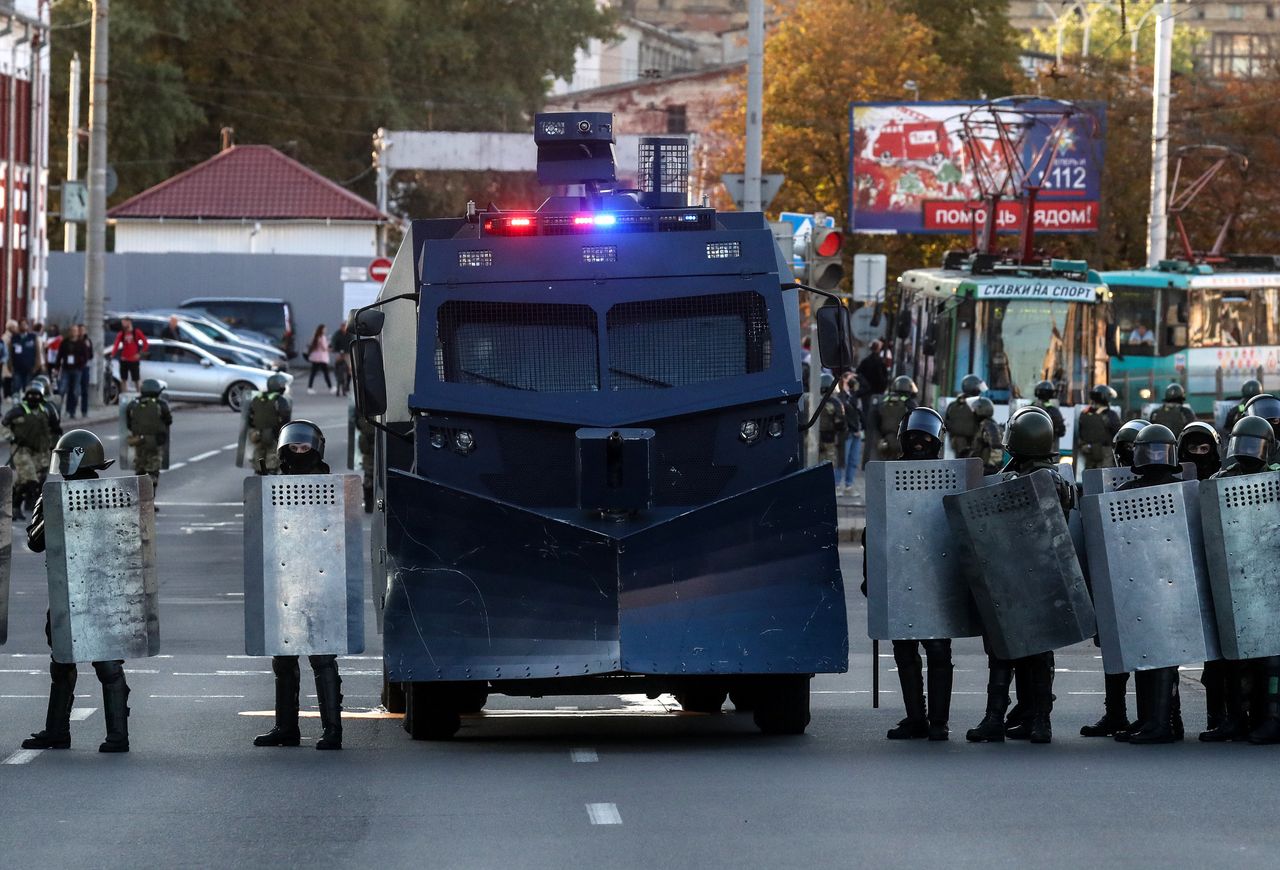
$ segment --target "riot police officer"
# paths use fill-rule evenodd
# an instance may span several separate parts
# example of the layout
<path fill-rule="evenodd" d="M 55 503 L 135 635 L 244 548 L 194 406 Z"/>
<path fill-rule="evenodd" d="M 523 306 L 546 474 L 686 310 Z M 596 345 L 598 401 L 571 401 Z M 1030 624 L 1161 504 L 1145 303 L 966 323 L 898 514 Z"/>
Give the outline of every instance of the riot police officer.
<path fill-rule="evenodd" d="M 77 678 L 76 663 L 60 663 L 50 658 L 51 685 L 45 727 L 22 742 L 23 749 L 66 749 L 70 747 L 70 718 Z M 123 669 L 123 660 L 92 662 L 102 688 L 104 715 L 106 722 L 106 740 L 98 747 L 101 753 L 129 752 L 127 699 L 130 692 Z M 97 472 L 108 468 L 115 460 L 106 460 L 102 442 L 92 432 L 76 428 L 61 436 L 53 450 L 50 472 L 59 474 L 67 481 L 97 479 Z M 42 495 L 36 503 L 27 533 L 28 548 L 39 554 L 46 550 L 43 500 Z M 47 612 L 45 631 L 48 642 L 52 646 L 51 618 Z"/>
<path fill-rule="evenodd" d="M 1223 681 L 1224 707 L 1221 720 L 1199 737 L 1203 742 L 1217 742 L 1247 738 L 1251 744 L 1280 744 L 1280 657 L 1268 657 L 1262 659 L 1220 662 L 1215 676 Z M 1247 412 L 1233 427 L 1226 449 L 1226 467 L 1213 478 L 1227 478 L 1280 470 L 1280 464 L 1271 461 L 1276 452 L 1276 438 L 1273 426 L 1264 418 Z M 1252 672 L 1258 702 L 1251 731 L 1242 681 Z"/>
<path fill-rule="evenodd" d="M 1105 384 L 1099 384 L 1090 391 L 1090 405 L 1080 414 L 1077 424 L 1076 439 L 1085 469 L 1116 466 L 1116 461 L 1111 445 L 1121 425 L 1118 414 L 1110 407 L 1117 395 L 1113 389 Z"/>
<path fill-rule="evenodd" d="M 1171 383 L 1165 389 L 1163 403 L 1152 411 L 1150 418 L 1150 422 L 1164 426 L 1170 430 L 1176 437 L 1186 425 L 1196 420 L 1195 414 L 1185 403 L 1186 399 L 1185 390 L 1180 383 Z"/>
<path fill-rule="evenodd" d="M 934 741 L 947 740 L 953 673 L 950 638 L 934 638 L 915 640 L 893 640 L 892 644 L 907 716 L 886 734 L 889 739 L 927 738 Z M 901 421 L 898 436 L 902 447 L 904 460 L 935 460 L 941 458 L 945 428 L 942 417 L 931 408 L 915 408 Z M 919 649 L 922 645 L 928 663 L 926 708 L 924 677 Z"/>
<path fill-rule="evenodd" d="M 1195 421 L 1188 424 L 1177 436 L 1177 459 L 1179 464 L 1189 462 L 1195 464 L 1197 480 L 1207 480 L 1222 469 L 1221 452 L 1221 439 L 1216 429 L 1211 425 L 1202 421 Z"/>
<path fill-rule="evenodd" d="M 40 382 L 26 385 L 21 401 L 8 411 L 0 422 L 9 432 L 12 445 L 10 464 L 14 469 L 13 519 L 24 520 L 23 505 L 30 509 L 34 504 L 48 472 L 50 461 L 50 451 L 56 438 L 62 434 L 59 417 L 56 410 L 46 401 L 44 387 Z"/>
<path fill-rule="evenodd" d="M 1139 432 L 1151 423 L 1142 419 L 1134 419 L 1123 424 L 1113 438 L 1112 445 L 1117 467 L 1131 468 L 1133 461 L 1134 443 Z"/>
<path fill-rule="evenodd" d="M 821 407 L 818 422 L 819 450 L 819 461 L 829 461 L 835 464 L 840 454 L 839 448 L 842 444 L 842 439 L 846 429 L 845 405 L 834 393 L 827 395 L 834 382 L 833 374 L 822 372 L 820 376 L 820 386 L 822 395 L 826 397 Z"/>
<path fill-rule="evenodd" d="M 1240 396 L 1240 401 L 1229 410 L 1224 423 L 1223 431 L 1228 435 L 1233 431 L 1235 423 L 1244 415 L 1247 403 L 1252 398 L 1262 393 L 1262 386 L 1259 380 L 1249 379 L 1242 384 Z"/>
<path fill-rule="evenodd" d="M 999 659 L 993 652 L 988 641 L 984 638 L 989 670 L 986 713 L 979 725 L 967 732 L 966 738 L 971 742 L 999 742 L 1005 739 L 1028 739 L 1033 743 L 1050 743 L 1052 738 L 1051 719 L 1054 658 L 1052 651 L 1014 660 Z M 1011 457 L 999 473 L 1013 479 L 1045 469 L 1052 473 L 1064 514 L 1069 513 L 1075 502 L 1075 488 L 1059 475 L 1055 461 L 1056 447 L 1052 420 L 1043 409 L 1027 406 L 1013 413 L 1006 427 L 1003 447 Z M 1009 691 L 1016 671 L 1018 675 L 1019 707 L 1025 707 L 1026 715 L 1011 717 L 1007 724 L 1004 715 L 1010 704 Z"/>
<path fill-rule="evenodd" d="M 129 402 L 126 408 L 126 424 L 129 432 L 128 439 L 134 453 L 133 465 L 136 473 L 149 475 L 153 483 L 153 493 L 157 490 L 160 472 L 164 464 L 164 453 L 173 419 L 169 405 L 162 396 L 165 385 L 156 378 L 147 378 L 140 384 L 140 395 Z"/>
<path fill-rule="evenodd" d="M 983 461 L 983 475 L 999 473 L 1003 460 L 1003 445 L 999 427 L 994 420 L 994 405 L 989 398 L 982 396 L 967 399 L 968 406 L 976 423 L 975 435 L 968 449 L 963 454 L 957 453 L 959 458 L 977 458 Z"/>
<path fill-rule="evenodd" d="M 266 390 L 256 393 L 252 398 L 246 420 L 249 439 L 253 446 L 252 464 L 256 475 L 276 473 L 279 467 L 278 452 L 276 448 L 278 438 L 284 426 L 291 421 L 292 402 L 285 394 L 288 382 L 284 375 L 278 373 L 270 376 L 267 380 Z"/>
<path fill-rule="evenodd" d="M 898 439 L 898 434 L 902 420 L 916 407 L 915 397 L 919 394 L 916 385 L 910 377 L 902 375 L 894 379 L 887 394 L 872 408 L 872 416 L 879 439 L 877 443 L 877 458 L 884 460 L 896 460 L 902 455 L 902 446 Z"/>
<path fill-rule="evenodd" d="M 272 656 L 272 669 L 275 676 L 275 720 L 272 729 L 254 738 L 254 745 L 262 747 L 297 746 L 301 743 L 298 723 L 300 680 L 298 656 Z M 280 431 L 276 451 L 276 473 L 290 475 L 331 473 L 324 459 L 325 438 L 322 430 L 312 421 L 299 420 L 287 423 Z M 320 750 L 338 750 L 342 749 L 341 684 L 335 655 L 310 655 L 309 661 L 314 674 L 323 733 L 315 746 Z"/>
<path fill-rule="evenodd" d="M 1116 733 L 1116 739 L 1136 744 L 1150 744 L 1167 743 L 1182 739 L 1183 730 L 1178 689 L 1178 667 L 1172 666 L 1138 671 L 1135 676 L 1138 712 L 1138 721 L 1131 731 Z M 1126 491 L 1178 482 L 1180 467 L 1177 456 L 1177 439 L 1169 428 L 1161 424 L 1153 423 L 1140 431 L 1134 443 L 1134 461 L 1132 467 L 1137 476 L 1118 487 L 1117 491 Z"/>
<path fill-rule="evenodd" d="M 1272 428 L 1275 440 L 1271 454 L 1268 458 L 1268 464 L 1275 464 L 1280 463 L 1280 399 L 1273 395 L 1264 393 L 1253 397 L 1246 404 L 1245 415 L 1259 417 L 1266 419 Z"/>
<path fill-rule="evenodd" d="M 1038 383 L 1034 389 L 1034 398 L 1029 406 L 1040 408 L 1050 415 L 1054 425 L 1054 433 L 1056 438 L 1060 439 L 1066 435 L 1065 421 L 1057 402 L 1057 389 L 1051 381 L 1045 380 Z"/>
<path fill-rule="evenodd" d="M 956 457 L 966 457 L 970 455 L 969 450 L 972 441 L 978 432 L 978 423 L 967 400 L 980 396 L 986 389 L 986 384 L 975 374 L 968 374 L 962 380 L 960 394 L 947 406 L 944 416 L 946 431 Z"/>

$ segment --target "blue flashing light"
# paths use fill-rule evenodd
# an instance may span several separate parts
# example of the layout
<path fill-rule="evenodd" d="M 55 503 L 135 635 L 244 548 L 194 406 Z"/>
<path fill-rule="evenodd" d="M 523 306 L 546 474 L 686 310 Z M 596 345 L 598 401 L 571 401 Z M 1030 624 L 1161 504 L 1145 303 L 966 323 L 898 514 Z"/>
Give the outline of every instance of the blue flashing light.
<path fill-rule="evenodd" d="M 687 222 L 696 222 L 698 219 L 698 215 L 694 214 L 686 213 L 681 216 L 681 220 Z"/>
<path fill-rule="evenodd" d="M 616 216 L 611 214 L 601 214 L 595 216 L 594 220 L 595 226 L 613 226 L 616 222 Z"/>

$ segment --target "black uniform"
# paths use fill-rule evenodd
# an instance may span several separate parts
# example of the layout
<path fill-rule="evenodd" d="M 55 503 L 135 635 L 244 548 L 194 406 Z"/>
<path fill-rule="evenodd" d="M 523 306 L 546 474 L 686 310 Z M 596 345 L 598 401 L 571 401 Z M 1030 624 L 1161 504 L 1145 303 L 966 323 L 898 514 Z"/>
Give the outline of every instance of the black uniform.
<path fill-rule="evenodd" d="M 944 414 L 944 423 L 955 457 L 962 458 L 973 455 L 970 451 L 974 440 L 978 435 L 979 422 L 965 400 L 969 397 L 962 393 L 949 403 Z"/>
<path fill-rule="evenodd" d="M 1115 467 L 1116 461 L 1112 446 L 1113 440 L 1121 425 L 1119 415 L 1109 407 L 1100 407 L 1095 404 L 1085 409 L 1080 415 L 1077 424 L 1076 440 L 1081 454 L 1085 461 L 1085 468 L 1096 468 Z"/>
<path fill-rule="evenodd" d="M 1060 439 L 1064 437 L 1066 433 L 1065 421 L 1062 413 L 1057 403 L 1052 401 L 1045 401 L 1037 398 L 1030 401 L 1030 406 L 1039 408 L 1048 413 L 1053 422 L 1053 429 L 1055 438 Z"/>
<path fill-rule="evenodd" d="M 962 458 L 978 458 L 983 461 L 983 475 L 991 475 L 1000 472 L 1003 458 L 1002 439 L 998 424 L 989 417 L 978 420 L 977 431 L 968 451 L 963 454 L 957 454 Z"/>

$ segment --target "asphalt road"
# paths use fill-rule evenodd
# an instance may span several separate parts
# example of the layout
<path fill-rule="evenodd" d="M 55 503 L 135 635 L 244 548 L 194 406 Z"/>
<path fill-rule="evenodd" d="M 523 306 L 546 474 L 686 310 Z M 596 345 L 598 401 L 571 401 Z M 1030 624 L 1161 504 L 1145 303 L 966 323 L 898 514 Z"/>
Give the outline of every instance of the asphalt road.
<path fill-rule="evenodd" d="M 242 477 L 232 463 L 236 418 L 224 409 L 182 410 L 174 428 L 174 469 L 163 476 L 159 497 L 162 657 L 130 662 L 132 753 L 113 756 L 96 753 L 103 731 L 100 696 L 91 668 L 81 669 L 71 751 L 16 752 L 21 738 L 42 726 L 48 682 L 42 619 L 47 600 L 42 560 L 15 545 L 9 641 L 0 660 L 0 868 L 237 866 L 252 867 L 727 867 L 868 866 L 909 867 L 1275 867 L 1280 840 L 1272 816 L 1280 790 L 1280 747 L 1179 745 L 1135 747 L 1075 736 L 1100 713 L 1102 677 L 1096 650 L 1084 644 L 1058 654 L 1054 744 L 966 745 L 962 732 L 980 720 L 986 674 L 980 641 L 959 640 L 950 743 L 888 742 L 883 733 L 902 716 L 888 649 L 882 654 L 883 707 L 873 710 L 864 603 L 856 591 L 861 552 L 843 548 L 853 649 L 849 674 L 819 676 L 814 682 L 812 726 L 803 738 L 765 738 L 746 716 L 681 714 L 669 697 L 494 699 L 485 714 L 467 719 L 456 740 L 417 744 L 378 706 L 381 644 L 370 617 L 366 655 L 342 659 L 347 712 L 343 753 L 315 753 L 318 719 L 303 719 L 304 743 L 300 749 L 254 749 L 251 737 L 268 727 L 273 692 L 268 660 L 243 657 L 241 550 Z M 335 469 L 345 457 L 345 407 L 338 398 L 301 396 L 297 411 L 325 427 Z M 1192 670 L 1181 682 L 1189 734 L 1203 727 L 1203 694 Z M 314 715 L 314 696 L 304 664 L 304 707 Z"/>

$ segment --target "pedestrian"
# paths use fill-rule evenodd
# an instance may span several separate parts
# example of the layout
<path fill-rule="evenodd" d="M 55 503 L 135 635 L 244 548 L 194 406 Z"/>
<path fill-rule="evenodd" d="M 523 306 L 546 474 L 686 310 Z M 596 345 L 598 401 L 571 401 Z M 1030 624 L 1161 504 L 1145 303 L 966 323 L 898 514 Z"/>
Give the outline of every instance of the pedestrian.
<path fill-rule="evenodd" d="M 353 338 L 348 329 L 346 321 L 342 321 L 334 333 L 330 344 L 334 355 L 333 363 L 338 395 L 344 396 L 349 395 L 351 375 L 351 367 L 350 354 Z"/>
<path fill-rule="evenodd" d="M 153 483 L 153 496 L 158 487 L 159 478 L 172 424 L 172 414 L 168 404 L 162 397 L 164 383 L 152 377 L 142 381 L 139 397 L 133 399 L 126 408 L 126 424 L 129 432 L 128 443 L 134 452 L 133 471 L 150 476 Z M 155 510 L 160 511 L 157 503 Z"/>
<path fill-rule="evenodd" d="M 75 324 L 70 335 L 61 342 L 58 349 L 57 365 L 61 373 L 61 390 L 69 419 L 76 419 L 77 398 L 81 417 L 87 416 L 88 410 L 90 369 L 93 355 L 93 345 L 86 332 L 84 324 Z"/>
<path fill-rule="evenodd" d="M 845 426 L 842 455 L 842 463 L 837 480 L 837 495 L 852 495 L 858 467 L 861 459 L 863 432 L 863 424 L 860 401 L 858 397 L 859 386 L 856 374 L 851 371 L 847 371 L 842 375 L 837 395 L 844 404 Z"/>
<path fill-rule="evenodd" d="M 10 356 L 13 375 L 13 394 L 16 398 L 22 395 L 28 382 L 41 369 L 40 344 L 39 336 L 31 329 L 27 320 L 21 319 L 18 324 L 16 333 L 12 336 L 10 346 Z"/>
<path fill-rule="evenodd" d="M 179 326 L 179 318 L 175 315 L 171 315 L 166 324 L 162 329 L 160 337 L 165 340 L 170 341 L 182 341 L 182 335 Z"/>
<path fill-rule="evenodd" d="M 65 338 L 57 325 L 50 324 L 45 335 L 44 348 L 44 354 L 45 372 L 54 388 L 57 392 L 61 393 L 60 376 L 60 370 L 58 364 L 58 349 Z"/>
<path fill-rule="evenodd" d="M 116 335 L 110 354 L 112 358 L 119 358 L 120 378 L 120 393 L 128 391 L 128 383 L 131 378 L 136 392 L 140 386 L 140 365 L 142 354 L 148 351 L 149 343 L 144 333 L 133 325 L 132 320 L 125 316 L 121 321 L 121 329 Z"/>
<path fill-rule="evenodd" d="M 3 340 L 5 351 L 4 355 L 5 359 L 3 373 L 3 396 L 6 400 L 14 395 L 12 358 L 13 340 L 18 330 L 18 324 L 16 320 L 9 320 L 6 324 Z"/>
<path fill-rule="evenodd" d="M 33 734 L 21 744 L 24 749 L 70 749 L 70 715 L 74 703 L 77 668 L 75 663 L 61 663 L 50 657 L 51 686 L 44 729 Z M 102 688 L 106 739 L 98 748 L 101 753 L 129 752 L 127 699 L 130 691 L 123 668 L 123 660 L 93 661 L 93 666 Z M 97 479 L 97 472 L 110 466 L 114 460 L 107 460 L 101 441 L 88 430 L 75 429 L 62 436 L 53 451 L 55 471 L 68 481 Z M 46 548 L 43 496 L 36 503 L 27 533 L 28 549 L 42 554 Z M 47 611 L 45 632 L 52 649 L 52 629 L 50 615 Z"/>
<path fill-rule="evenodd" d="M 284 395 L 288 383 L 284 375 L 277 373 L 267 378 L 266 390 L 256 393 L 252 398 L 245 420 L 248 438 L 253 447 L 252 466 L 256 475 L 274 474 L 278 470 L 277 440 L 283 427 L 291 421 L 292 405 L 290 399 Z"/>
<path fill-rule="evenodd" d="M 882 355 L 883 346 L 881 341 L 877 340 L 870 343 L 868 353 L 859 363 L 856 369 L 860 390 L 862 418 L 865 422 L 870 419 L 871 404 L 875 397 L 883 394 L 889 386 L 889 372 Z"/>
<path fill-rule="evenodd" d="M 33 507 L 46 476 L 55 439 L 62 434 L 57 411 L 46 401 L 43 384 L 28 384 L 21 399 L 0 421 L 6 431 L 12 447 L 9 463 L 14 470 L 12 501 L 13 519 L 18 520 L 24 519 L 23 506 Z"/>
<path fill-rule="evenodd" d="M 336 392 L 330 377 L 330 363 L 331 359 L 329 343 L 326 333 L 326 325 L 319 324 L 316 329 L 307 351 L 307 359 L 311 365 L 310 373 L 307 390 L 308 394 L 314 394 L 314 381 L 317 373 L 323 373 L 326 386 L 331 392 Z"/>
<path fill-rule="evenodd" d="M 254 745 L 260 747 L 295 747 L 300 745 L 299 708 L 300 675 L 298 655 L 279 655 L 272 657 L 272 669 L 275 676 L 275 717 L 273 727 L 267 732 L 254 738 Z M 287 424 L 281 429 L 275 449 L 277 473 L 289 475 L 330 474 L 330 468 L 324 461 L 325 438 L 321 429 L 311 421 L 299 420 Z M 341 696 L 341 681 L 335 655 L 308 655 L 314 675 L 318 704 L 323 733 L 315 745 L 317 750 L 338 750 L 342 749 Z"/>

